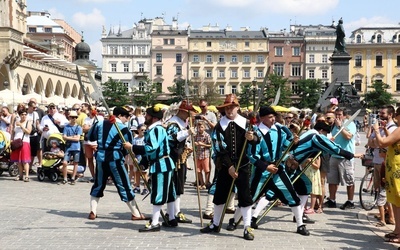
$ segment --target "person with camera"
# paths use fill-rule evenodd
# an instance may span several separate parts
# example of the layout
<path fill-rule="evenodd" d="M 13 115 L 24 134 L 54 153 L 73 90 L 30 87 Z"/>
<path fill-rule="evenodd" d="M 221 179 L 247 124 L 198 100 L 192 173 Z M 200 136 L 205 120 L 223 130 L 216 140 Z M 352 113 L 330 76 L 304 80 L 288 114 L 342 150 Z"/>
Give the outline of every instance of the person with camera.
<path fill-rule="evenodd" d="M 27 111 L 27 118 L 32 121 L 32 129 L 31 133 L 29 137 L 30 139 L 31 151 L 31 155 L 30 172 L 32 169 L 33 164 L 36 156 L 37 158 L 38 156 L 38 164 L 41 165 L 41 156 L 39 160 L 39 152 L 41 151 L 40 146 L 40 136 L 37 129 L 40 125 L 40 123 L 39 114 L 35 111 L 36 107 L 36 103 L 32 101 L 29 101 Z"/>
<path fill-rule="evenodd" d="M 48 114 L 44 116 L 41 120 L 39 129 L 42 133 L 41 141 L 41 145 L 43 152 L 49 151 L 51 149 L 50 148 L 47 144 L 47 140 L 51 133 L 62 133 L 63 131 L 64 126 L 69 122 L 65 116 L 57 112 L 57 107 L 54 103 L 50 103 L 47 108 L 48 108 Z"/>
<path fill-rule="evenodd" d="M 11 144 L 12 150 L 10 157 L 10 161 L 18 163 L 19 172 L 19 176 L 15 179 L 16 181 L 20 180 L 24 180 L 25 182 L 29 182 L 29 164 L 31 161 L 30 144 L 30 140 L 29 136 L 31 132 L 32 128 L 32 122 L 27 119 L 27 113 L 26 109 L 22 109 L 18 112 L 20 119 L 17 121 L 15 121 L 14 128 L 12 132 L 12 140 Z M 25 171 L 25 177 L 22 176 Z M 18 146 L 16 145 L 19 140 Z"/>

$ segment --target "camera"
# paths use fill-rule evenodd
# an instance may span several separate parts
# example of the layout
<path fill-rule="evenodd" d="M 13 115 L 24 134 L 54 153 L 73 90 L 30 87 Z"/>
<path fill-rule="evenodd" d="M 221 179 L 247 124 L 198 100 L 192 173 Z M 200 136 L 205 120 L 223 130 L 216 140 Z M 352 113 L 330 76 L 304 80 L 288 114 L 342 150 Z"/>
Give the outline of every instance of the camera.
<path fill-rule="evenodd" d="M 195 118 L 196 120 L 200 120 L 201 118 L 201 116 L 200 115 L 196 115 Z"/>

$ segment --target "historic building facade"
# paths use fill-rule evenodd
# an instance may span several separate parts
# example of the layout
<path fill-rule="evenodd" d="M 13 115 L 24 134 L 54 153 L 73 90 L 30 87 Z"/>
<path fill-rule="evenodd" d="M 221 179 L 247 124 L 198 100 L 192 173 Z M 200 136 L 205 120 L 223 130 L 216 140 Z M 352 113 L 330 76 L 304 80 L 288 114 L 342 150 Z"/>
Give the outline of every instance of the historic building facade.
<path fill-rule="evenodd" d="M 355 83 L 355 88 L 361 93 L 365 93 L 371 89 L 368 89 L 374 81 L 381 81 L 389 85 L 391 89 L 388 89 L 393 95 L 399 104 L 400 102 L 400 25 L 391 25 L 381 26 L 371 25 L 369 26 L 361 27 L 353 31 L 347 41 L 347 49 L 352 58 L 350 62 L 350 77 L 349 81 Z"/>
<path fill-rule="evenodd" d="M 94 79 L 94 65 L 90 64 L 88 45 L 80 41 L 73 40 L 60 25 L 50 20 L 50 16 L 41 12 L 30 12 L 37 14 L 30 21 L 26 6 L 26 0 L 14 1 L 0 1 L 0 9 L 5 10 L 0 13 L 0 57 L 5 59 L 0 64 L 0 92 L 4 94 L 0 96 L 1 103 L 13 106 L 21 102 L 27 102 L 29 98 L 34 97 L 43 104 L 52 102 L 63 105 L 70 105 L 76 102 L 84 100 L 83 91 L 77 81 L 76 66 L 81 72 L 86 92 L 90 93 L 94 91 L 89 79 Z M 75 49 L 69 46 L 78 43 L 84 47 L 85 60 L 76 60 L 80 65 L 75 64 Z"/>

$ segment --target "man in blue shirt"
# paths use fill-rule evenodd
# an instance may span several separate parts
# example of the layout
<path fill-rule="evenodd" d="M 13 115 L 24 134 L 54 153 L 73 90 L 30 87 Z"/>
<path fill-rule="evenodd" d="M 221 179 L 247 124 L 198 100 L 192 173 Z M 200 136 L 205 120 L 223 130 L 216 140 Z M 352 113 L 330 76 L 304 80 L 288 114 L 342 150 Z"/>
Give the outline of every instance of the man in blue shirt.
<path fill-rule="evenodd" d="M 67 184 L 67 166 L 70 159 L 72 157 L 74 167 L 72 175 L 70 184 L 75 186 L 75 177 L 77 172 L 81 147 L 80 146 L 79 140 L 82 133 L 82 127 L 77 124 L 76 121 L 78 115 L 76 111 L 70 111 L 69 118 L 70 122 L 65 126 L 63 133 L 63 138 L 66 143 L 66 147 L 64 157 L 63 166 L 62 170 L 64 179 L 61 184 Z"/>

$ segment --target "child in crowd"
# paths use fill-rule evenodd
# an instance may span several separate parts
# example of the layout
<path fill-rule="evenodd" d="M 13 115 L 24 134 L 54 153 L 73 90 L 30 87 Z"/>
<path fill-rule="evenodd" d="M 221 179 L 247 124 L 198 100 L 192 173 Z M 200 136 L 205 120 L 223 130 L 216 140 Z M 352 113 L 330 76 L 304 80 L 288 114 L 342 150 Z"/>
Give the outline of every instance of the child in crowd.
<path fill-rule="evenodd" d="M 315 212 L 320 213 L 322 213 L 322 209 L 320 205 L 316 212 L 314 209 L 316 204 L 317 198 L 322 195 L 321 186 L 320 169 L 319 171 L 321 158 L 319 156 L 308 168 L 305 173 L 312 183 L 311 196 L 311 203 L 309 208 L 304 211 L 305 214 L 314 214 Z M 308 159 L 305 164 L 302 164 L 305 166 L 309 164 L 309 162 L 313 159 Z"/>
<path fill-rule="evenodd" d="M 140 193 L 140 185 L 141 175 L 140 170 L 133 166 L 133 163 L 131 158 L 130 155 L 127 155 L 128 159 L 129 171 L 129 176 L 131 179 L 133 174 L 134 176 L 134 183 L 135 187 L 134 189 L 134 193 Z M 133 139 L 133 145 L 144 145 L 144 134 L 147 128 L 146 125 L 142 124 L 137 126 L 137 131 L 138 135 Z M 144 163 L 146 161 L 142 160 L 142 155 L 136 155 L 136 160 L 138 164 L 140 164 L 141 167 L 143 171 L 142 173 L 146 179 L 147 181 L 147 174 L 145 171 L 147 168 Z M 149 192 L 146 186 L 144 188 L 140 194 L 145 195 L 149 193 Z"/>
<path fill-rule="evenodd" d="M 197 124 L 197 133 L 194 138 L 196 148 L 197 172 L 199 184 L 199 189 L 206 189 L 206 185 L 210 184 L 205 182 L 204 180 L 209 180 L 210 170 L 209 162 L 210 154 L 211 142 L 211 138 L 209 134 L 205 131 L 206 127 L 203 121 L 199 121 Z M 203 177 L 203 173 L 202 175 L 203 170 L 205 174 L 205 179 Z"/>

